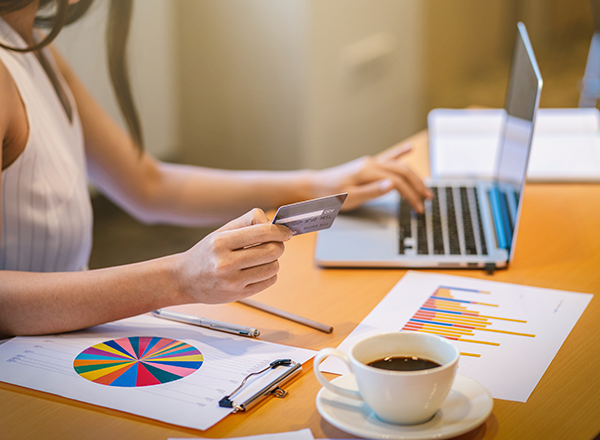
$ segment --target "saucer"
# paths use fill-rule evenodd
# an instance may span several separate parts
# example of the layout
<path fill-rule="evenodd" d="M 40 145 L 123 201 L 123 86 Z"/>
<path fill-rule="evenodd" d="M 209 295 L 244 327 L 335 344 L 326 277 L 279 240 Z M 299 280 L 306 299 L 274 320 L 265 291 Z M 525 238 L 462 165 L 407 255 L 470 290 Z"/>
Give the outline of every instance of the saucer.
<path fill-rule="evenodd" d="M 477 382 L 464 376 L 457 374 L 451 390 L 448 396 L 433 418 L 424 423 L 416 425 L 395 425 L 380 420 L 364 402 L 343 397 L 324 388 L 318 392 L 316 400 L 317 409 L 323 418 L 336 427 L 348 433 L 362 437 L 373 439 L 408 440 L 442 439 L 456 436 L 470 431 L 483 423 L 492 411 L 493 399 L 489 392 Z M 339 386 L 354 390 L 358 389 L 353 375 L 348 374 L 331 380 Z"/>

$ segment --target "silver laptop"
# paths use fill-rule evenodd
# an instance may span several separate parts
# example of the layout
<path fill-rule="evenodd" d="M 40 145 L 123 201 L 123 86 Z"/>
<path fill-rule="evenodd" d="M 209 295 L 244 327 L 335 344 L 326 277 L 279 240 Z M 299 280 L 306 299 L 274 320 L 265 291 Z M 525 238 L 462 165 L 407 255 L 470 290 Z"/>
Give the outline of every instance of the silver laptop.
<path fill-rule="evenodd" d="M 395 192 L 374 200 L 351 212 L 339 215 L 332 227 L 317 234 L 316 262 L 323 267 L 396 267 L 419 268 L 451 267 L 456 268 L 485 268 L 489 271 L 506 267 L 513 258 L 522 203 L 522 196 L 534 125 L 542 86 L 542 79 L 524 24 L 518 23 L 506 97 L 504 127 L 495 163 L 495 178 L 491 180 L 432 180 L 427 183 L 435 194 L 434 199 L 425 201 L 425 214 L 418 214 Z"/>

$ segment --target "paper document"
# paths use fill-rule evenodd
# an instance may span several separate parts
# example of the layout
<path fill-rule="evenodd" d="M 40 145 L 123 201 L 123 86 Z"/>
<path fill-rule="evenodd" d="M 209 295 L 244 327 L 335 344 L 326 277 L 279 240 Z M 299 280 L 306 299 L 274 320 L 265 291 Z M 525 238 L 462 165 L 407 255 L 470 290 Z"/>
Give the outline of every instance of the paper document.
<path fill-rule="evenodd" d="M 531 287 L 469 278 L 409 271 L 388 294 L 340 345 L 339 349 L 345 352 L 358 340 L 380 332 L 406 330 L 425 332 L 441 335 L 453 341 L 461 352 L 458 372 L 480 383 L 488 389 L 494 398 L 523 402 L 527 400 L 561 346 L 594 295 Z M 328 358 L 322 365 L 321 370 L 345 375 L 348 371 L 344 363 L 336 358 Z"/>
<path fill-rule="evenodd" d="M 259 371 L 277 359 L 286 357 L 302 364 L 314 356 L 314 351 L 280 345 L 160 319 L 147 315 L 142 315 L 72 333 L 38 337 L 18 337 L 0 345 L 0 380 L 9 383 L 186 427 L 205 430 L 227 416 L 233 409 L 219 407 L 218 401 L 235 389 L 248 374 Z M 259 376 L 247 382 L 249 390 Z"/>
<path fill-rule="evenodd" d="M 267 434 L 247 436 L 241 437 L 230 438 L 230 440 L 297 440 L 315 440 L 310 429 L 307 428 L 302 430 L 288 432 Z M 176 438 L 172 438 L 168 440 L 195 440 L 188 438 L 182 439 Z"/>
<path fill-rule="evenodd" d="M 594 108 L 569 108 L 567 109 L 539 109 L 535 125 L 533 142 L 527 177 L 529 181 L 600 181 L 600 112 Z M 429 141 L 431 176 L 437 178 L 491 178 L 494 174 L 494 163 L 498 148 L 504 112 L 502 109 L 433 109 L 428 116 Z"/>

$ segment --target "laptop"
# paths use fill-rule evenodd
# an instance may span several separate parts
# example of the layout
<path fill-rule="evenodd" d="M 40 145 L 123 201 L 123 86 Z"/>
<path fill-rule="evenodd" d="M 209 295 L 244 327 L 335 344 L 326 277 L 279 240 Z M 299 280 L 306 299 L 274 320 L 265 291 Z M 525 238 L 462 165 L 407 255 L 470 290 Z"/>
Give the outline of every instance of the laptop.
<path fill-rule="evenodd" d="M 427 182 L 436 197 L 425 201 L 425 212 L 419 215 L 395 191 L 372 201 L 353 211 L 339 215 L 331 229 L 318 232 L 315 257 L 318 264 L 324 267 L 395 267 L 418 268 L 484 268 L 491 272 L 497 268 L 505 268 L 514 256 L 519 220 L 522 209 L 522 197 L 533 132 L 542 86 L 542 78 L 524 24 L 518 23 L 505 102 L 502 134 L 495 163 L 494 179 L 463 179 L 431 180 Z"/>

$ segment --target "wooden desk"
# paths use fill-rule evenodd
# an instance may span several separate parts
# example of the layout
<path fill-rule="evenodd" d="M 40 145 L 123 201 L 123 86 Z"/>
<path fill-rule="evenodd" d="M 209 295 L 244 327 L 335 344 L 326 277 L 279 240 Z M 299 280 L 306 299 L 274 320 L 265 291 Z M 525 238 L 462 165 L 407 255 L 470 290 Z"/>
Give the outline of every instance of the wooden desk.
<path fill-rule="evenodd" d="M 481 427 L 461 437 L 465 439 L 590 439 L 600 432 L 600 295 L 600 184 L 532 184 L 526 187 L 524 205 L 515 260 L 508 269 L 489 276 L 481 271 L 444 270 L 435 272 L 549 288 L 596 294 L 542 378 L 526 404 L 496 400 L 493 413 Z M 305 365 L 303 374 L 288 387 L 290 395 L 284 399 L 271 399 L 248 413 L 231 415 L 207 431 L 195 431 L 6 384 L 0 383 L 0 439 L 134 438 L 147 440 L 174 437 L 227 437 L 296 430 L 309 427 L 317 438 L 353 438 L 322 419 L 315 406 L 315 397 L 320 387 L 312 374 L 312 364 Z M 400 270 L 374 270 L 320 269 L 314 265 L 314 233 L 292 239 L 281 261 L 279 283 L 254 298 L 264 302 L 334 326 L 334 334 L 325 334 L 239 304 L 214 306 L 198 305 L 181 307 L 187 311 L 215 318 L 259 327 L 264 340 L 314 349 L 337 346 L 387 293 L 406 271 Z M 416 149 L 408 159 L 421 174 L 426 174 L 428 161 L 426 133 L 412 137 Z"/>

